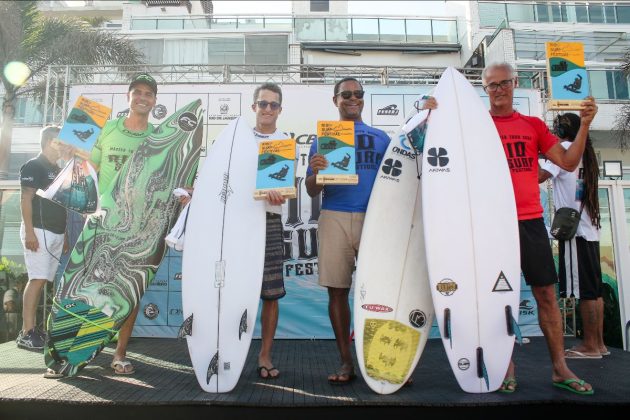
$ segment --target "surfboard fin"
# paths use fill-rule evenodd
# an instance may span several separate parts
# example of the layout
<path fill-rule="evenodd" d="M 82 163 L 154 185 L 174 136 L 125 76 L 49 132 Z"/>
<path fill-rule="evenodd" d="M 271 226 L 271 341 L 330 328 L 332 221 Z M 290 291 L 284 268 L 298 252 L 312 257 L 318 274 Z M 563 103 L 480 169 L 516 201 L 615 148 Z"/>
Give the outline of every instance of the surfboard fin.
<path fill-rule="evenodd" d="M 489 379 L 483 356 L 483 348 L 479 347 L 478 347 L 476 352 L 477 360 L 477 376 L 484 379 L 486 384 L 487 389 L 489 389 Z"/>
<path fill-rule="evenodd" d="M 208 385 L 213 375 L 218 374 L 218 351 L 213 357 L 210 362 L 207 371 L 207 376 L 206 380 Z"/>
<path fill-rule="evenodd" d="M 510 337 L 516 335 L 516 341 L 520 344 L 522 344 L 522 335 L 518 324 L 513 314 L 511 306 L 507 305 L 505 308 L 506 322 L 507 332 Z"/>
<path fill-rule="evenodd" d="M 241 337 L 243 333 L 247 332 L 248 327 L 247 318 L 247 310 L 246 308 L 241 317 L 241 319 L 239 325 L 239 340 L 241 340 Z"/>
<path fill-rule="evenodd" d="M 186 318 L 180 327 L 177 337 L 178 339 L 182 339 L 187 336 L 192 336 L 193 316 L 195 314 L 191 314 L 190 316 Z"/>
<path fill-rule="evenodd" d="M 444 338 L 449 340 L 452 349 L 451 325 L 450 310 L 451 309 L 447 308 L 444 311 Z"/>

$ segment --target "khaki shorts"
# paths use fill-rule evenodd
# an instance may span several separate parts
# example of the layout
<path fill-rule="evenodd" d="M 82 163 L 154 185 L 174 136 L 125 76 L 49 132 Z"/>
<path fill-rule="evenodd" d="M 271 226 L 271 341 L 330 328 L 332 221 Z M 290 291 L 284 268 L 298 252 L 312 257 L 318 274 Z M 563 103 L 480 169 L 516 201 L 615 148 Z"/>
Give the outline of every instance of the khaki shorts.
<path fill-rule="evenodd" d="M 319 217 L 318 226 L 318 236 L 319 240 L 318 257 L 319 282 L 320 286 L 339 288 L 350 288 L 352 283 L 352 274 L 355 268 L 356 257 L 358 253 L 365 213 L 356 213 L 322 210 Z"/>

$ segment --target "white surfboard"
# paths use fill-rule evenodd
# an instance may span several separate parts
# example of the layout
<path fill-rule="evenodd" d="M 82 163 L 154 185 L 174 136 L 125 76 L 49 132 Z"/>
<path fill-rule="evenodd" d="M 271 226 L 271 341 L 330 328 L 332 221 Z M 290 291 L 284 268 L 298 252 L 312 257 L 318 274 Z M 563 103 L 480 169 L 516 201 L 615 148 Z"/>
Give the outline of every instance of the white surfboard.
<path fill-rule="evenodd" d="M 397 138 L 392 139 L 384 156 L 370 198 L 363 227 L 355 280 L 354 317 L 355 348 L 359 366 L 364 379 L 370 388 L 379 394 L 390 394 L 401 388 L 414 371 L 426 343 L 433 320 L 433 309 L 427 271 L 423 233 L 420 179 L 421 156 L 412 148 L 406 135 L 402 131 Z M 429 111 L 422 111 L 425 119 Z"/>
<path fill-rule="evenodd" d="M 471 84 L 456 70 L 449 67 L 444 72 L 435 90 L 438 108 L 432 112 L 424 147 L 422 175 L 423 214 L 428 268 L 435 312 L 444 346 L 452 369 L 460 386 L 464 391 L 474 393 L 492 392 L 498 389 L 508 368 L 515 340 L 509 319 L 518 317 L 520 286 L 520 260 L 517 215 L 510 174 L 500 138 L 489 113 Z"/>
<path fill-rule="evenodd" d="M 228 392 L 236 386 L 242 371 L 250 346 L 259 304 L 264 262 L 266 221 L 264 202 L 253 200 L 256 175 L 258 150 L 252 130 L 242 117 L 232 121 L 221 133 L 210 150 L 196 182 L 186 227 L 183 261 L 182 298 L 184 321 L 180 335 L 186 336 L 190 357 L 198 382 L 204 391 L 215 393 Z"/>

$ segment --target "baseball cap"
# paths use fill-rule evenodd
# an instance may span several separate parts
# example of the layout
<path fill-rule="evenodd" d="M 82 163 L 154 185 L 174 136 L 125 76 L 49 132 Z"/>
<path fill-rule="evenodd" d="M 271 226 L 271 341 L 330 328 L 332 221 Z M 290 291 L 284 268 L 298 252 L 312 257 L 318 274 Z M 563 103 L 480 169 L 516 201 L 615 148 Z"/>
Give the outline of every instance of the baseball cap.
<path fill-rule="evenodd" d="M 129 91 L 136 85 L 141 83 L 145 84 L 151 88 L 155 95 L 157 95 L 157 83 L 153 77 L 146 73 L 141 73 L 134 76 L 131 81 L 129 87 Z"/>

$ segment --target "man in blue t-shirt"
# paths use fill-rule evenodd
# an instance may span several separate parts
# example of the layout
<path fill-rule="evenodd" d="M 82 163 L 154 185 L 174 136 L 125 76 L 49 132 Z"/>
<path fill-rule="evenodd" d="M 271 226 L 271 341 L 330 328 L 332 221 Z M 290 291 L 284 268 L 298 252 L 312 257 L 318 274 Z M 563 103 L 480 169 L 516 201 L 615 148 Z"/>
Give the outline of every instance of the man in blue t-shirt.
<path fill-rule="evenodd" d="M 329 300 L 329 314 L 341 359 L 341 367 L 327 378 L 330 384 L 347 384 L 356 377 L 350 347 L 350 325 L 351 315 L 348 297 L 355 265 L 355 259 L 358 253 L 362 227 L 371 191 L 383 156 L 390 140 L 386 133 L 363 123 L 361 116 L 364 104 L 364 92 L 360 83 L 354 78 L 348 77 L 339 81 L 334 88 L 333 101 L 339 112 L 340 121 L 354 121 L 355 129 L 356 171 L 359 178 L 358 185 L 316 185 L 316 174 L 328 166 L 328 160 L 322 155 L 317 153 L 316 142 L 311 147 L 306 181 L 307 193 L 314 198 L 322 191 L 322 209 L 318 223 L 319 246 L 318 250 L 319 266 L 319 284 L 328 288 Z"/>

